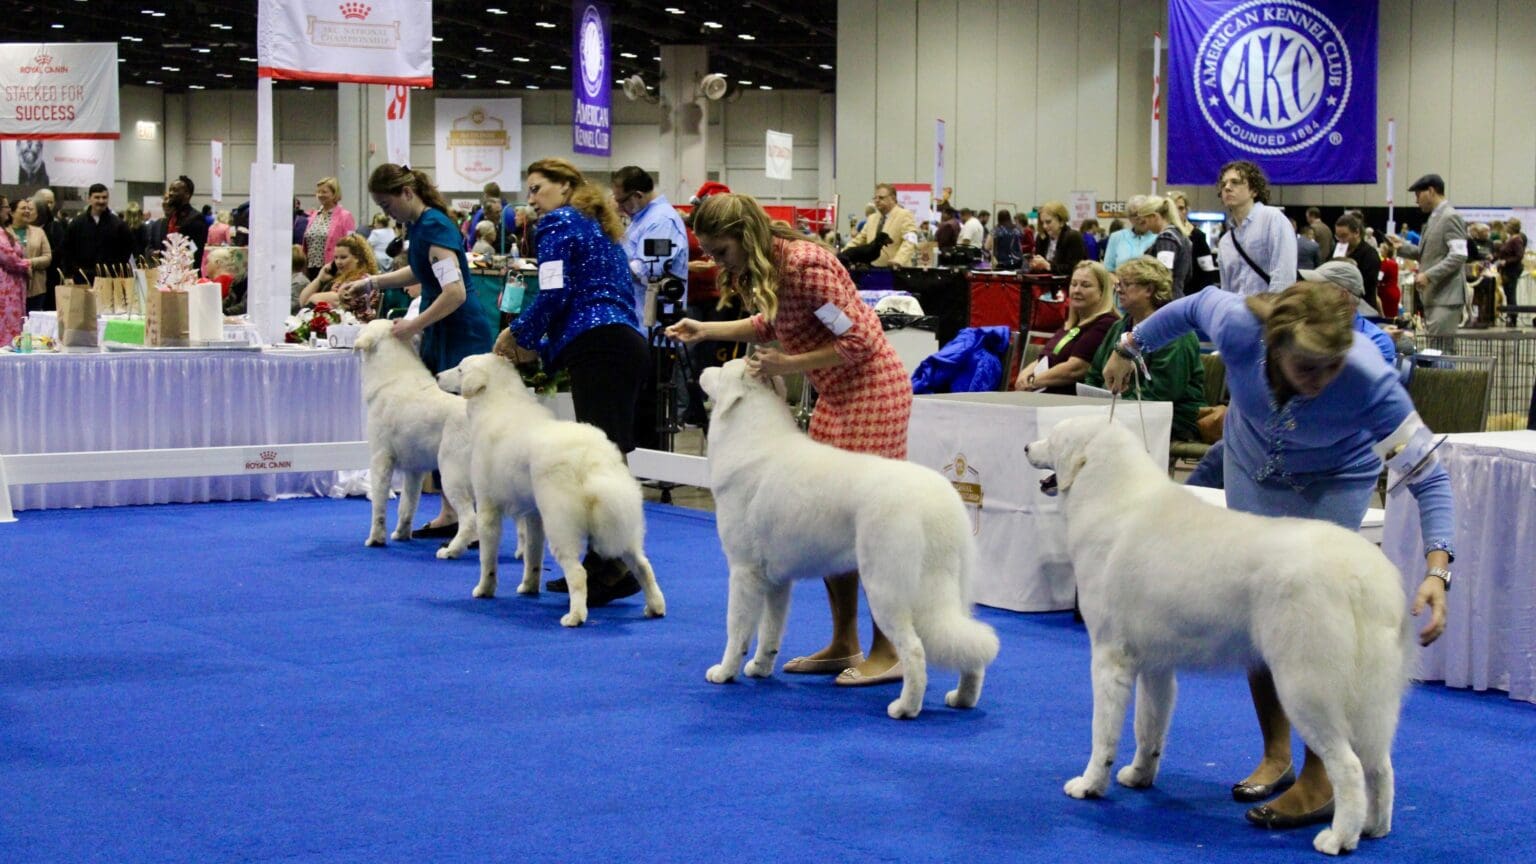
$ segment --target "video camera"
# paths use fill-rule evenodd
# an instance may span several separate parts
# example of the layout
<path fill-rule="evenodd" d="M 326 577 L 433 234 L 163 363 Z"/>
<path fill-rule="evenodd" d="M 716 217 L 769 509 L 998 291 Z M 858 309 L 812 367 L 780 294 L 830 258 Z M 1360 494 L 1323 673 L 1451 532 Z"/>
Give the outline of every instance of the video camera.
<path fill-rule="evenodd" d="M 686 283 L 679 276 L 665 274 L 648 280 L 647 286 L 645 326 L 666 327 L 676 323 L 686 317 L 685 301 Z M 671 258 L 674 253 L 674 243 L 668 238 L 648 238 L 643 241 L 642 258 L 651 263 L 661 263 Z"/>

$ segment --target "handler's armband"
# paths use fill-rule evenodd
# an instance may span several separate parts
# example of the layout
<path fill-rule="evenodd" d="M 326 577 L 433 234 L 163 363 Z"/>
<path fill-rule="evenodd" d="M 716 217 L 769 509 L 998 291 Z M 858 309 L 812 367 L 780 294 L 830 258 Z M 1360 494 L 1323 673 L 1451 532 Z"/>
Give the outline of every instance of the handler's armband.
<path fill-rule="evenodd" d="M 1393 433 L 1373 446 L 1373 452 L 1385 462 L 1387 468 L 1400 474 L 1410 475 L 1418 473 L 1436 461 L 1435 450 L 1437 443 L 1431 430 L 1425 425 L 1417 412 L 1412 412 L 1402 422 Z"/>
<path fill-rule="evenodd" d="M 462 282 L 462 277 L 460 273 L 458 262 L 455 257 L 446 257 L 432 262 L 431 269 L 441 287 L 456 282 Z"/>

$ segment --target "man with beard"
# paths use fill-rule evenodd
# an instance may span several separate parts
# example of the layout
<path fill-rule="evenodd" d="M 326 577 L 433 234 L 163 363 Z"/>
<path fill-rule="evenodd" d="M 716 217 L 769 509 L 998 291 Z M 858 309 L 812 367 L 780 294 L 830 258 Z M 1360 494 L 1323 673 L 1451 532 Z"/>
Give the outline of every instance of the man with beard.
<path fill-rule="evenodd" d="M 64 260 L 69 273 L 83 272 L 87 280 L 95 277 L 101 267 L 119 267 L 128 263 L 132 249 L 132 239 L 127 227 L 120 217 L 109 209 L 109 193 L 105 184 L 97 183 L 88 188 L 88 210 L 72 221 L 65 231 Z"/>

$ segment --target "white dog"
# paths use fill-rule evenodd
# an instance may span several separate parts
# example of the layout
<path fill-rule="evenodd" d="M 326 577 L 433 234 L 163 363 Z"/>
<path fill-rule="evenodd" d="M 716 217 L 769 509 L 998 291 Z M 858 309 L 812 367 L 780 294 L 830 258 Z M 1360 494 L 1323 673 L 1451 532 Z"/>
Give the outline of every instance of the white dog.
<path fill-rule="evenodd" d="M 768 384 L 746 375 L 744 360 L 736 360 L 702 373 L 700 385 L 714 399 L 709 436 L 709 464 L 720 537 L 730 565 L 727 640 L 722 660 L 706 672 L 709 682 L 731 681 L 740 669 L 755 626 L 758 638 L 756 655 L 744 670 L 753 677 L 771 676 L 780 646 L 794 580 L 858 572 L 874 618 L 893 643 L 903 667 L 902 694 L 887 707 L 892 719 L 918 716 L 927 686 L 927 660 L 961 672 L 959 687 L 945 696 L 949 707 L 970 708 L 978 702 L 987 665 L 996 657 L 1000 643 L 991 627 L 971 617 L 969 595 L 975 555 L 969 521 L 956 490 L 936 472 L 911 463 L 844 451 L 810 440 L 797 427 L 782 396 Z"/>
<path fill-rule="evenodd" d="M 1390 753 L 1408 673 L 1412 635 L 1398 571 L 1378 549 L 1357 534 L 1321 520 L 1261 517 L 1209 505 L 1176 487 L 1127 430 L 1102 418 L 1069 418 L 1025 450 L 1031 465 L 1056 471 L 1041 484 L 1049 494 L 1056 485 L 1065 496 L 1068 544 L 1090 640 L 1094 702 L 1091 755 L 1083 775 L 1065 783 L 1066 794 L 1080 798 L 1104 794 L 1134 680 L 1136 750 L 1133 762 L 1118 773 L 1117 782 L 1131 788 L 1151 786 L 1157 774 L 1175 698 L 1175 668 L 1181 666 L 1268 666 L 1289 719 L 1325 765 L 1336 792 L 1332 825 L 1315 836 L 1314 848 L 1330 855 L 1355 848 L 1361 835 L 1381 837 L 1390 831 L 1394 790 Z"/>
<path fill-rule="evenodd" d="M 367 406 L 367 429 L 371 450 L 370 495 L 373 516 L 366 546 L 385 546 L 386 508 L 393 471 L 398 467 L 405 475 L 393 540 L 411 540 L 412 524 L 425 476 L 435 469 L 441 473 L 444 496 L 460 515 L 457 532 L 447 548 L 439 551 L 439 557 L 454 557 L 475 539 L 474 499 L 469 474 L 469 428 L 464 399 L 439 390 L 433 377 L 409 345 L 392 336 L 392 321 L 376 320 L 365 326 L 354 343 L 354 351 L 361 356 L 364 393 Z"/>
<path fill-rule="evenodd" d="M 545 534 L 569 586 L 569 612 L 560 620 L 567 628 L 581 625 L 587 618 L 587 575 L 581 560 L 588 542 L 599 556 L 620 558 L 636 576 L 644 592 L 646 617 L 665 616 L 665 601 L 643 549 L 644 522 L 642 494 L 617 447 L 597 428 L 587 424 L 561 421 L 526 388 L 512 363 L 492 353 L 467 357 L 457 368 L 439 374 L 439 386 L 464 394 L 473 440 L 471 463 L 480 546 L 481 575 L 473 597 L 493 598 L 497 587 L 496 560 L 504 516 L 518 517 L 524 534 L 524 573 L 518 594 L 539 594 Z"/>

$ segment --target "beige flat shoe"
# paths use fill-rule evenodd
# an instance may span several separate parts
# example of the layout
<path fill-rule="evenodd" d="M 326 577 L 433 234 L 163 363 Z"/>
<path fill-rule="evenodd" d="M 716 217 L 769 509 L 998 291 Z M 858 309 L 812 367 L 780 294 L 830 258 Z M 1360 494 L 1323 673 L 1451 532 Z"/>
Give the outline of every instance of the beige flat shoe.
<path fill-rule="evenodd" d="M 872 675 L 866 675 L 855 668 L 845 668 L 838 676 L 835 681 L 838 686 L 859 687 L 902 682 L 904 674 L 902 664 L 899 660 L 883 672 Z"/>
<path fill-rule="evenodd" d="M 782 668 L 783 672 L 790 674 L 838 674 L 864 661 L 865 655 L 860 652 L 845 657 L 817 659 L 804 656 L 794 658 L 786 662 Z"/>

